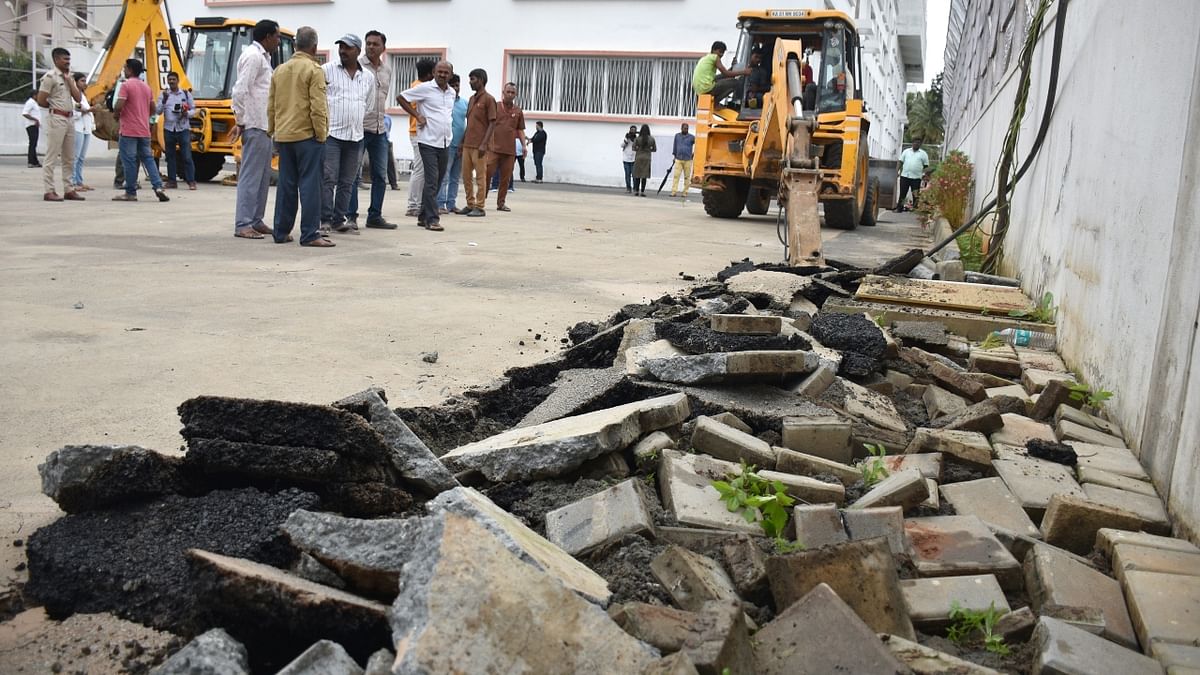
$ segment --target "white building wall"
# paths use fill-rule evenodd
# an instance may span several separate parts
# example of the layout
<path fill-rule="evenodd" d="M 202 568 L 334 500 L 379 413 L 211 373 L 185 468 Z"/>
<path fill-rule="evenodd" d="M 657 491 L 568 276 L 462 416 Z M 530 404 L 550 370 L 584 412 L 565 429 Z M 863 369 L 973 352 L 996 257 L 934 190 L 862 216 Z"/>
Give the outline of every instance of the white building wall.
<path fill-rule="evenodd" d="M 1200 245 L 1200 175 L 1200 4 L 1190 0 L 1162 0 L 1140 10 L 1121 0 L 1072 1 L 1068 6 L 1057 102 L 1047 138 L 1033 166 L 1017 188 L 1005 251 L 1005 271 L 1019 276 L 1032 297 L 1051 290 L 1057 300 L 1060 350 L 1091 386 L 1116 393 L 1106 407 L 1124 429 L 1184 533 L 1195 539 L 1200 535 L 1200 452 L 1200 344 L 1195 340 L 1200 313 L 1200 276 L 1195 253 Z M 990 192 L 1003 136 L 1011 118 L 1016 86 L 1015 66 L 1027 20 L 1027 3 L 1013 0 L 980 3 L 955 0 L 947 44 L 945 106 L 948 148 L 963 150 L 975 163 L 976 207 Z M 1033 62 L 1032 86 L 1017 155 L 1023 162 L 1035 137 L 1045 100 L 1055 13 L 1052 8 Z"/>
<path fill-rule="evenodd" d="M 531 3 L 518 0 L 335 0 L 328 2 L 279 2 L 256 0 L 171 0 L 172 19 L 177 22 L 198 16 L 218 15 L 256 19 L 271 18 L 291 29 L 308 24 L 318 30 L 322 49 L 332 48 L 334 39 L 349 31 L 361 36 L 371 28 L 387 34 L 389 49 L 442 49 L 461 75 L 478 66 L 489 71 L 490 91 L 497 97 L 507 69 L 506 50 L 673 53 L 699 58 L 714 40 L 724 40 L 732 49 L 738 37 L 735 25 L 738 10 L 755 6 L 720 0 L 681 0 L 649 3 L 641 0 L 562 0 Z M 549 137 L 545 162 L 548 181 L 617 186 L 623 182 L 619 145 L 628 123 L 649 123 L 658 141 L 654 175 L 664 175 L 670 163 L 671 139 L 685 118 L 615 118 L 584 121 L 566 120 L 529 113 L 527 123 L 543 119 Z M 905 115 L 903 66 L 896 63 L 869 63 L 864 83 L 880 96 L 867 102 L 877 118 L 870 135 L 870 148 L 882 156 L 896 156 Z M 881 47 L 879 55 L 864 56 L 866 60 L 899 58 L 894 17 L 901 3 L 924 8 L 924 0 L 807 0 L 786 5 L 824 9 L 827 4 L 857 18 L 874 17 Z M 398 112 L 393 131 L 398 156 L 411 157 L 403 114 Z"/>

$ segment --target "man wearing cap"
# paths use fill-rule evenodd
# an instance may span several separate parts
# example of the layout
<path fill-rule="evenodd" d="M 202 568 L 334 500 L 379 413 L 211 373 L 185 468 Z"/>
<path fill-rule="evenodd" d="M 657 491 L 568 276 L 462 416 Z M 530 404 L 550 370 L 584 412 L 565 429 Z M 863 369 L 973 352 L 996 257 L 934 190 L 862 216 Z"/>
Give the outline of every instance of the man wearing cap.
<path fill-rule="evenodd" d="M 364 136 L 364 118 L 369 102 L 375 97 L 376 79 L 362 68 L 359 62 L 362 44 L 358 35 L 346 34 L 337 40 L 339 61 L 323 64 L 329 119 L 329 135 L 325 144 L 323 174 L 321 232 L 326 235 L 331 229 L 343 233 L 359 233 L 357 222 L 347 222 L 346 216 L 361 162 L 362 143 Z"/>
<path fill-rule="evenodd" d="M 446 61 L 439 61 L 433 71 L 433 81 L 422 83 L 404 91 L 398 97 L 398 104 L 417 121 L 418 129 L 417 142 L 424 172 L 424 178 L 421 208 L 418 224 L 432 231 L 442 231 L 437 202 L 437 194 L 448 164 L 448 151 L 452 138 L 452 115 L 457 92 L 448 84 L 453 72 L 452 65 Z"/>

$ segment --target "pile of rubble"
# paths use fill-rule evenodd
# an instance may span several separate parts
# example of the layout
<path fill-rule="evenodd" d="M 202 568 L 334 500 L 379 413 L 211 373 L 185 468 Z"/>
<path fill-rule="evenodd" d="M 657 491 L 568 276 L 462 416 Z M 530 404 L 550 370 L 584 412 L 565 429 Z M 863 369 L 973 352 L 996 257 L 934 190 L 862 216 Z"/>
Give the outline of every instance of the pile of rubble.
<path fill-rule="evenodd" d="M 848 308 L 868 273 L 858 270 L 789 271 L 743 263 L 682 295 L 624 308 L 605 325 L 579 324 L 562 353 L 436 407 L 391 409 L 382 390 L 369 390 L 326 406 L 200 396 L 179 406 L 187 452 L 179 459 L 134 446 L 69 446 L 51 454 L 41 468 L 44 490 L 69 514 L 30 537 L 28 598 L 54 616 L 106 612 L 193 640 L 155 672 L 407 673 L 434 672 L 804 673 L 1176 672 L 1200 666 L 1200 548 L 1173 538 L 1164 505 L 1116 426 L 1071 398 L 1073 377 L 1055 353 L 973 345 L 924 312 L 886 326 Z M 786 526 L 772 531 L 762 509 L 730 507 L 713 483 L 759 477 L 772 493 L 751 495 L 748 504 L 786 503 Z"/>

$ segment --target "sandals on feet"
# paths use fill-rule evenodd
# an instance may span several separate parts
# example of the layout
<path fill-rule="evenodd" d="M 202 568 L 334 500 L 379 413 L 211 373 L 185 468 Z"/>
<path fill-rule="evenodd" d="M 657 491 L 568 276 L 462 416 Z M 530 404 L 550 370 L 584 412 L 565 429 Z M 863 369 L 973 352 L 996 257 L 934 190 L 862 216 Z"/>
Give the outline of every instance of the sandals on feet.
<path fill-rule="evenodd" d="M 337 245 L 328 239 L 320 237 L 310 241 L 301 243 L 301 246 L 310 247 L 333 247 Z"/>
<path fill-rule="evenodd" d="M 264 235 L 252 229 L 237 230 L 234 236 L 239 238 L 256 239 L 264 239 Z"/>
<path fill-rule="evenodd" d="M 444 231 L 444 228 L 438 223 L 427 224 L 426 229 L 432 231 Z"/>

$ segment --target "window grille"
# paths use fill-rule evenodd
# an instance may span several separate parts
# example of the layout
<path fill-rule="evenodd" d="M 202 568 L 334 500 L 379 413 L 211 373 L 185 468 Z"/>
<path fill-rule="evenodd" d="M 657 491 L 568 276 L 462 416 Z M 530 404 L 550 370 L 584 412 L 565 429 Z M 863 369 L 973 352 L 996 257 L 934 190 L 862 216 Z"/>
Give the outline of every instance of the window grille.
<path fill-rule="evenodd" d="M 512 81 L 518 85 L 518 104 L 532 113 L 572 113 L 626 117 L 694 117 L 696 97 L 691 88 L 691 76 L 695 63 L 695 59 L 622 56 L 542 55 L 513 55 L 509 63 Z"/>
<path fill-rule="evenodd" d="M 410 88 L 413 81 L 417 79 L 416 65 L 419 60 L 430 58 L 437 62 L 444 59 L 442 53 L 434 52 L 427 53 L 398 53 L 389 54 L 389 64 L 392 70 L 392 80 L 387 99 L 389 107 L 395 105 L 396 96 L 405 90 Z M 469 91 L 464 74 L 462 85 L 464 91 Z"/>

